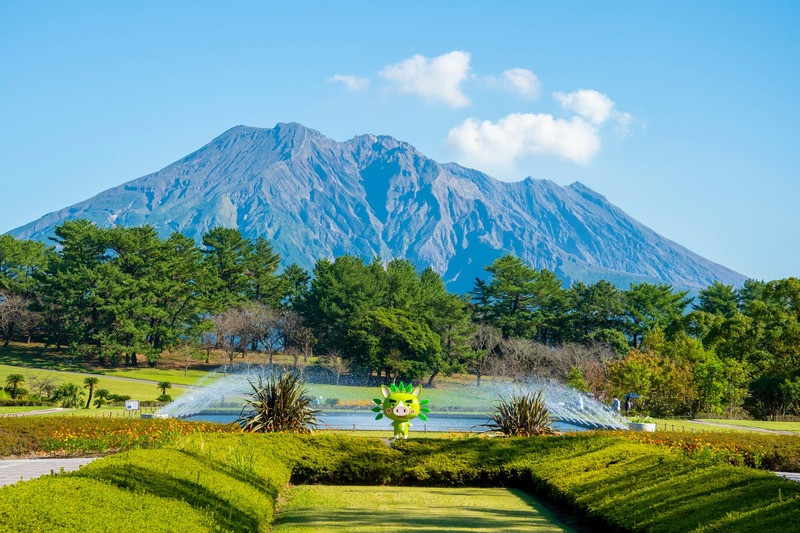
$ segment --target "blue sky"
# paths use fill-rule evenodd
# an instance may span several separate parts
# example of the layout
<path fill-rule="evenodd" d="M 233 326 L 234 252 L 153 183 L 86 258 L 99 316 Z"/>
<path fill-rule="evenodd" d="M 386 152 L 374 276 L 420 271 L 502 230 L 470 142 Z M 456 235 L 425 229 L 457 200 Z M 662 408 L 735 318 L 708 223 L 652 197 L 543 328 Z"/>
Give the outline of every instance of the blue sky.
<path fill-rule="evenodd" d="M 362 133 L 388 134 L 411 143 L 435 160 L 463 162 L 505 180 L 546 177 L 562 185 L 581 180 L 646 225 L 700 254 L 752 277 L 771 279 L 800 274 L 800 148 L 800 33 L 800 2 L 531 3 L 497 2 L 481 8 L 464 2 L 346 3 L 183 2 L 89 3 L 5 2 L 0 7 L 0 229 L 7 230 L 174 162 L 237 123 L 268 128 L 278 122 L 298 121 L 340 141 Z"/>

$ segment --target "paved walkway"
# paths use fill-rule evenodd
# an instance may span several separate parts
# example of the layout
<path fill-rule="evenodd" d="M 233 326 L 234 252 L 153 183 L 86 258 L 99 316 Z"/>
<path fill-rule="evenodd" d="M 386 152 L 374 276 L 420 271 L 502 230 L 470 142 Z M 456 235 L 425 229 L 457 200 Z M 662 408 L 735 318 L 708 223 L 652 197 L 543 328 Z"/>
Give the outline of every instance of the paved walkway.
<path fill-rule="evenodd" d="M 692 419 L 691 422 L 694 423 L 726 428 L 772 434 L 795 435 L 795 433 L 790 431 L 776 430 L 772 430 L 763 428 L 759 428 L 737 425 L 712 422 L 696 419 Z"/>
<path fill-rule="evenodd" d="M 33 459 L 5 460 L 0 460 L 0 486 L 13 484 L 21 480 L 28 480 L 52 473 L 50 472 L 59 473 L 63 467 L 63 471 L 73 471 L 97 458 L 87 457 L 89 458 L 61 458 L 53 459 L 49 458 Z"/>
<path fill-rule="evenodd" d="M 70 409 L 60 408 L 49 408 L 47 409 L 42 409 L 36 410 L 15 412 L 9 413 L 0 414 L 0 417 L 19 417 L 35 415 L 49 414 L 56 413 L 64 411 L 70 411 Z"/>
<path fill-rule="evenodd" d="M 788 472 L 775 472 L 775 474 L 793 481 L 800 482 L 800 473 Z"/>

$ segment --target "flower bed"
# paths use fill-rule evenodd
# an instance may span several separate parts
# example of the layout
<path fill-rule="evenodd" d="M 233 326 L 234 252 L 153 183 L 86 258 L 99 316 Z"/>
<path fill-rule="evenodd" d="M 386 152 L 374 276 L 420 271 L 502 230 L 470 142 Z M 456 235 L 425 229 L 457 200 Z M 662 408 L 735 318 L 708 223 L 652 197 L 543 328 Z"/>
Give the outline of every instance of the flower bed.
<path fill-rule="evenodd" d="M 188 422 L 171 419 L 148 419 L 126 418 L 102 419 L 62 416 L 40 417 L 0 418 L 0 457 L 13 456 L 17 457 L 49 455 L 53 456 L 98 454 L 135 448 L 153 448 L 165 446 L 182 436 L 198 433 L 239 431 L 231 426 L 217 424 Z"/>
<path fill-rule="evenodd" d="M 622 432 L 617 434 L 629 440 L 654 445 L 681 452 L 688 456 L 705 459 L 719 463 L 781 471 L 800 472 L 800 436 L 773 435 L 750 433 L 712 432 L 696 433 L 672 432 L 643 433 L 639 432 Z"/>

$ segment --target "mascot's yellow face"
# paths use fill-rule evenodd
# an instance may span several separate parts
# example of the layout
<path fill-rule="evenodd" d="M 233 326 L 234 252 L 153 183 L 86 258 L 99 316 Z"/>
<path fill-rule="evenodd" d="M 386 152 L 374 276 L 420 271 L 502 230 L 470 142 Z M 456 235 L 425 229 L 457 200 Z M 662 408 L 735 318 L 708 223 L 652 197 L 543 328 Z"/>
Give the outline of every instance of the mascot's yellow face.
<path fill-rule="evenodd" d="M 376 420 L 385 416 L 395 421 L 406 422 L 418 417 L 423 421 L 427 421 L 426 413 L 431 411 L 425 406 L 429 401 L 419 399 L 422 390 L 421 386 L 414 387 L 410 384 L 406 385 L 402 382 L 398 385 L 393 384 L 388 387 L 382 384 L 381 388 L 382 400 L 377 398 L 372 401 L 378 406 L 373 408 L 373 412 L 377 413 Z"/>
<path fill-rule="evenodd" d="M 384 398 L 382 406 L 382 411 L 385 416 L 396 421 L 408 421 L 418 416 L 421 412 L 421 407 L 418 397 L 421 392 L 421 386 L 418 386 L 409 393 L 405 392 L 392 392 L 385 386 L 381 386 L 381 392 Z"/>

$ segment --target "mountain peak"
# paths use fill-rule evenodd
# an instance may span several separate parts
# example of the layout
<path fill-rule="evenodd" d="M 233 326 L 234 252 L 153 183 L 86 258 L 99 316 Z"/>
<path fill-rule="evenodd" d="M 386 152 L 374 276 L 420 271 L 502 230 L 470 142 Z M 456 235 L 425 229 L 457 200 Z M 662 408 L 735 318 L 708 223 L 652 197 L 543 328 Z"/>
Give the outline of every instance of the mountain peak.
<path fill-rule="evenodd" d="M 548 180 L 530 178 L 518 183 L 501 182 L 481 172 L 452 163 L 440 164 L 422 155 L 412 145 L 385 135 L 360 135 L 340 143 L 298 123 L 280 123 L 269 129 L 241 125 L 231 128 L 199 150 L 157 172 L 98 194 L 94 198 L 49 214 L 9 233 L 17 237 L 48 240 L 55 226 L 69 219 L 85 218 L 101 226 L 151 224 L 164 236 L 176 231 L 199 240 L 206 231 L 217 226 L 239 228 L 245 236 L 269 238 L 288 264 L 293 262 L 310 269 L 319 258 L 350 254 L 362 257 L 407 258 L 421 268 L 432 266 L 457 290 L 469 291 L 475 276 L 486 277 L 483 267 L 502 254 L 514 253 L 536 268 L 553 270 L 566 281 L 607 279 L 620 286 L 642 281 L 668 282 L 682 288 L 701 288 L 716 280 L 739 285 L 745 277 L 703 258 L 646 228 L 579 181 L 565 187 Z"/>

